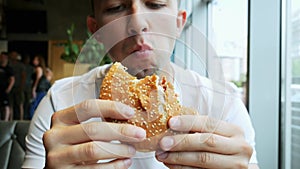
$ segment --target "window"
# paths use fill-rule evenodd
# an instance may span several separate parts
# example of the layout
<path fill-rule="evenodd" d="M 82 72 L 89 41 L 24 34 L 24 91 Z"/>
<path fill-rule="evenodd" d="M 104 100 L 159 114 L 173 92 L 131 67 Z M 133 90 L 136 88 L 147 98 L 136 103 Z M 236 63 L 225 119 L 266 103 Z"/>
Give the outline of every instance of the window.
<path fill-rule="evenodd" d="M 218 75 L 218 77 L 208 77 L 213 79 L 220 78 L 215 80 L 220 80 L 224 79 L 235 83 L 239 88 L 243 101 L 247 104 L 246 88 L 247 80 L 247 58 L 248 12 L 248 0 L 242 0 L 238 1 L 234 0 L 190 0 L 188 1 L 182 1 L 182 5 L 188 12 L 188 19 L 187 24 L 182 34 L 181 38 L 177 43 L 175 53 L 172 59 L 177 65 L 186 68 L 191 69 L 205 76 L 209 76 L 211 71 L 216 71 L 215 61 L 220 62 L 223 70 L 216 70 L 221 71 L 223 75 Z M 210 59 L 217 54 L 218 59 Z"/>
<path fill-rule="evenodd" d="M 224 77 L 226 81 L 230 81 L 236 84 L 239 88 L 243 101 L 247 104 L 246 88 L 247 80 L 247 59 L 248 23 L 248 0 L 215 0 L 210 3 L 209 8 L 209 15 L 210 20 L 209 29 L 210 30 L 208 35 L 211 42 L 216 51 L 217 54 L 223 67 Z"/>
<path fill-rule="evenodd" d="M 291 169 L 296 168 L 300 168 L 300 105 L 300 0 L 288 0 L 283 6 L 283 11 L 285 11 L 283 19 L 283 33 L 282 31 L 284 41 L 283 45 L 282 66 L 283 77 L 282 98 L 282 110 L 283 122 L 284 124 L 282 128 L 283 141 L 283 155 L 284 163 L 282 164 L 282 168 Z"/>

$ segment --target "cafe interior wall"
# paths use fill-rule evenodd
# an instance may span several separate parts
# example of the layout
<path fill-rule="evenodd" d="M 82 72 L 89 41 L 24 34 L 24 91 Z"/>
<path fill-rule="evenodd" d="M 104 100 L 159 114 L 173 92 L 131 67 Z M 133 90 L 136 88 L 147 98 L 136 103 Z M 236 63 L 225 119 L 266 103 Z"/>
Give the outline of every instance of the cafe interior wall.
<path fill-rule="evenodd" d="M 74 39 L 81 39 L 86 38 L 86 16 L 91 13 L 91 8 L 89 3 L 87 3 L 87 0 L 75 0 L 77 1 L 71 0 L 6 0 L 6 10 L 24 10 L 33 11 L 37 10 L 46 11 L 47 18 L 47 33 L 38 34 L 26 34 L 23 36 L 16 34 L 7 34 L 7 40 L 61 40 L 66 39 L 66 29 L 70 27 L 70 25 L 74 23 L 76 25 L 76 29 L 74 35 Z"/>
<path fill-rule="evenodd" d="M 5 2 L 3 3 L 5 11 L 46 11 L 46 32 L 26 33 L 6 33 L 6 36 L 0 39 L 0 44 L 7 44 L 7 50 L 16 50 L 22 54 L 30 54 L 32 58 L 36 52 L 43 55 L 49 67 L 53 70 L 54 74 L 53 81 L 62 78 L 66 76 L 72 75 L 73 70 L 69 70 L 69 72 L 64 72 L 60 65 L 66 63 L 59 58 L 63 51 L 63 44 L 67 38 L 66 30 L 74 23 L 75 27 L 73 39 L 80 42 L 85 40 L 88 36 L 87 33 L 86 20 L 86 16 L 90 14 L 91 10 L 90 4 L 85 0 L 13 0 L 1 0 Z M 35 22 L 39 22 L 38 20 Z"/>

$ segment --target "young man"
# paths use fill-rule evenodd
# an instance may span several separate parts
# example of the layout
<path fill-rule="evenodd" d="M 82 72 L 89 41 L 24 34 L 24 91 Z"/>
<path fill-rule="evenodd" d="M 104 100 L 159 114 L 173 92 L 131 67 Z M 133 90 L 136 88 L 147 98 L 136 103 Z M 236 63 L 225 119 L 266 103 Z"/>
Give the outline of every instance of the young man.
<path fill-rule="evenodd" d="M 91 32 L 96 33 L 95 38 L 99 41 L 103 42 L 113 61 L 118 61 L 125 65 L 130 73 L 140 78 L 154 73 L 159 74 L 170 75 L 169 80 L 180 85 L 181 105 L 194 108 L 202 115 L 172 117 L 168 123 L 171 129 L 177 131 L 184 131 L 188 129 L 194 134 L 185 134 L 163 137 L 159 144 L 164 153 L 154 152 L 145 153 L 137 152 L 131 145 L 112 142 L 116 140 L 129 142 L 138 142 L 145 139 L 145 131 L 138 127 L 127 124 L 119 124 L 102 121 L 94 121 L 93 118 L 100 118 L 129 119 L 134 115 L 133 109 L 121 103 L 97 99 L 99 95 L 99 87 L 110 65 L 99 67 L 82 76 L 64 79 L 55 83 L 41 103 L 36 112 L 26 141 L 27 147 L 26 157 L 23 168 L 48 168 L 130 168 L 134 169 L 194 168 L 257 168 L 257 163 L 254 146 L 254 131 L 248 113 L 240 100 L 231 93 L 232 89 L 227 86 L 221 91 L 212 87 L 210 81 L 194 72 L 182 69 L 175 65 L 170 63 L 170 57 L 174 48 L 175 40 L 180 34 L 186 21 L 186 12 L 178 9 L 178 1 L 172 0 L 94 0 L 94 16 L 87 19 L 88 26 Z M 219 116 L 225 115 L 222 121 L 217 121 L 208 115 L 210 111 L 220 110 Z M 220 97 L 223 106 L 219 109 L 214 104 L 218 100 L 214 97 Z"/>

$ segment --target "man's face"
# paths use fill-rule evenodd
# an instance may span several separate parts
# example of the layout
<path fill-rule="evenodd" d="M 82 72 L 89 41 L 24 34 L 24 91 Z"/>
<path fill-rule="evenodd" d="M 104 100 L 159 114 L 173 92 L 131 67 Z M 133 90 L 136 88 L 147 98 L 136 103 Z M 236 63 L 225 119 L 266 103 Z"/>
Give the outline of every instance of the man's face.
<path fill-rule="evenodd" d="M 173 51 L 176 39 L 180 33 L 184 24 L 186 15 L 184 11 L 178 12 L 176 0 L 94 0 L 95 12 L 95 27 L 99 29 L 96 33 L 97 39 L 101 41 L 109 51 L 110 56 L 114 61 L 118 61 L 125 65 L 130 73 L 139 77 L 143 77 L 154 73 L 158 70 L 164 69 L 164 66 L 169 62 L 169 58 Z"/>

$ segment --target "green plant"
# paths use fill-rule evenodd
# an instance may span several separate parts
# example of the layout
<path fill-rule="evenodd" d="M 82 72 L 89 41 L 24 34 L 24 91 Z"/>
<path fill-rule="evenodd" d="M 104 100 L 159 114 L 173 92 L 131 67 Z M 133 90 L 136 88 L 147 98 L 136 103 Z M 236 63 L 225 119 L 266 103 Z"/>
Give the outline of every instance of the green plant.
<path fill-rule="evenodd" d="M 61 59 L 65 60 L 67 62 L 71 63 L 75 63 L 79 54 L 80 50 L 80 46 L 78 44 L 74 43 L 73 38 L 73 34 L 75 29 L 75 25 L 73 23 L 70 28 L 68 28 L 66 32 L 68 37 L 67 41 L 64 45 L 64 52 L 61 56 Z"/>
<path fill-rule="evenodd" d="M 241 74 L 240 77 L 241 78 L 237 81 L 230 81 L 233 83 L 238 87 L 243 87 L 246 83 L 247 79 L 246 74 Z"/>
<path fill-rule="evenodd" d="M 73 39 L 73 34 L 75 29 L 75 25 L 73 23 L 70 28 L 67 29 L 67 34 L 68 38 L 66 43 L 64 46 L 64 52 L 61 56 L 61 59 L 65 60 L 66 62 L 73 63 L 86 63 L 90 64 L 90 67 L 93 68 L 100 65 L 106 64 L 111 62 L 111 58 L 107 55 L 103 44 L 98 42 L 92 35 L 88 30 L 87 33 L 87 39 L 86 39 L 84 44 L 79 44 L 74 42 Z"/>

